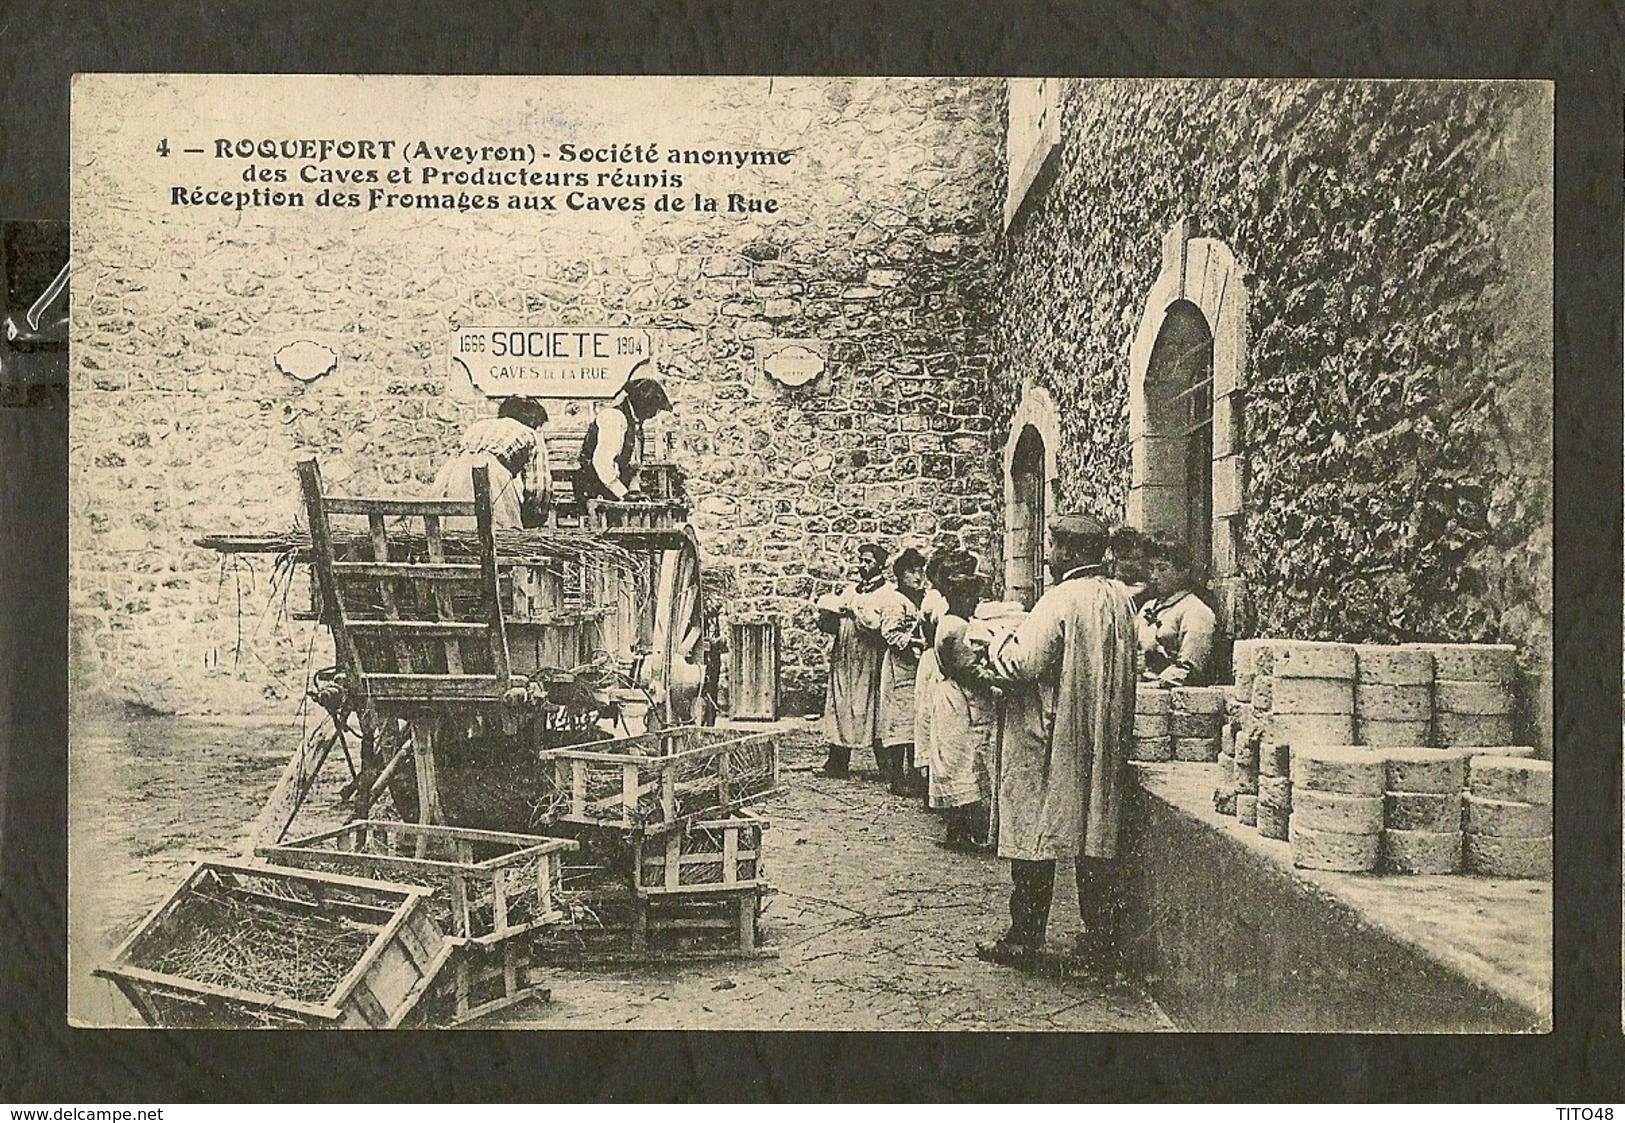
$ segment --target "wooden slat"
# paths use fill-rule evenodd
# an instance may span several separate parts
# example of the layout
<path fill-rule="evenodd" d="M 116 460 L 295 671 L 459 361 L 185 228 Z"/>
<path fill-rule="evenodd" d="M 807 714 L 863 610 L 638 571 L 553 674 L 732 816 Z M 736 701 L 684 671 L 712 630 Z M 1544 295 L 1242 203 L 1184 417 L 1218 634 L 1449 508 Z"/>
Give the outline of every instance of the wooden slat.
<path fill-rule="evenodd" d="M 359 680 L 363 670 L 358 654 L 348 634 L 343 607 L 333 569 L 335 560 L 319 470 L 314 456 L 301 459 L 296 465 L 311 535 L 313 561 L 322 598 L 334 611 L 330 625 L 334 637 L 337 661 L 355 680 Z"/>
<path fill-rule="evenodd" d="M 411 733 L 418 785 L 419 822 L 425 824 L 437 822 L 441 819 L 435 763 L 434 746 L 436 731 L 436 719 L 432 718 L 415 719 L 411 725 Z M 419 834 L 415 844 L 416 857 L 422 858 L 427 837 Z"/>
<path fill-rule="evenodd" d="M 421 700 L 426 701 L 468 699 L 498 700 L 508 685 L 507 680 L 487 675 L 389 674 L 365 674 L 362 681 L 366 690 L 372 697 L 381 700 Z"/>
<path fill-rule="evenodd" d="M 444 545 L 440 517 L 435 515 L 424 515 L 426 543 L 430 559 L 429 566 L 419 566 L 419 571 L 444 568 Z M 445 587 L 445 582 L 436 580 L 431 575 L 429 587 L 432 589 L 437 616 L 442 620 L 452 620 L 455 615 L 449 591 Z M 464 673 L 461 644 L 455 637 L 446 639 L 444 646 L 448 672 L 452 674 Z M 472 570 L 476 578 L 482 575 L 481 567 L 476 564 L 458 568 Z"/>
<path fill-rule="evenodd" d="M 340 575 L 417 578 L 433 581 L 479 581 L 482 572 L 479 565 L 471 563 L 343 561 L 334 563 L 334 572 Z"/>
<path fill-rule="evenodd" d="M 491 503 L 489 471 L 483 464 L 472 468 L 471 480 L 475 497 L 475 513 L 480 555 L 480 564 L 484 573 L 481 590 L 485 618 L 490 626 L 489 640 L 493 670 L 504 683 L 510 678 L 510 665 L 504 624 L 500 602 Z"/>
<path fill-rule="evenodd" d="M 444 517 L 472 517 L 476 514 L 475 503 L 465 500 L 430 499 L 426 500 L 411 500 L 388 498 L 350 497 L 333 497 L 326 500 L 328 512 L 332 514 L 417 516 L 432 515 Z"/>
<path fill-rule="evenodd" d="M 92 973 L 101 977 L 116 979 L 121 976 L 137 983 L 151 984 L 176 991 L 225 999 L 250 1008 L 276 1009 L 328 1020 L 336 1020 L 337 1012 L 332 1007 L 304 1002 L 292 999 L 282 999 L 259 992 L 220 986 L 124 964 L 97 967 Z"/>
<path fill-rule="evenodd" d="M 368 511 L 368 517 L 370 533 L 375 563 L 386 563 L 390 561 L 387 531 L 382 514 L 375 511 Z M 377 583 L 386 616 L 391 620 L 400 620 L 393 579 L 379 576 Z M 397 670 L 402 673 L 410 673 L 417 670 L 412 657 L 412 649 L 403 638 L 395 637 L 392 644 L 397 663 Z"/>
<path fill-rule="evenodd" d="M 390 1019 L 387 1011 L 365 982 L 352 990 L 344 1004 L 358 1013 L 367 1025 L 376 1028 L 383 1028 L 387 1026 Z"/>
<path fill-rule="evenodd" d="M 349 628 L 354 633 L 421 638 L 436 638 L 444 636 L 477 636 L 486 632 L 487 627 L 484 623 L 464 621 L 435 621 L 400 619 L 376 620 L 350 620 Z"/>

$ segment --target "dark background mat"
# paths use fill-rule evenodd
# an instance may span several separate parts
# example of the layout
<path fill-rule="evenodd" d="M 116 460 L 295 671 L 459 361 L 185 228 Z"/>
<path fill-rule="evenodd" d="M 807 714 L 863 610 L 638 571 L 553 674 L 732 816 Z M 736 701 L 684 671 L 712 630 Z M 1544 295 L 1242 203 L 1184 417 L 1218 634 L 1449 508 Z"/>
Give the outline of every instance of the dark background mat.
<path fill-rule="evenodd" d="M 74 1031 L 65 1024 L 66 452 L 68 413 L 53 397 L 0 412 L 0 1101 L 461 1100 L 1467 1100 L 1593 1103 L 1625 1096 L 1625 1056 L 1620 1029 L 1621 261 L 1622 16 L 1616 3 L 1188 3 L 840 5 L 810 3 L 536 4 L 512 0 L 400 3 L 106 3 L 30 0 L 0 8 L 0 221 L 67 219 L 69 82 L 74 71 L 534 73 L 1046 74 L 1553 78 L 1556 82 L 1556 659 L 1557 794 L 1555 1032 L 1545 1037 L 912 1035 L 628 1033 L 240 1034 Z"/>

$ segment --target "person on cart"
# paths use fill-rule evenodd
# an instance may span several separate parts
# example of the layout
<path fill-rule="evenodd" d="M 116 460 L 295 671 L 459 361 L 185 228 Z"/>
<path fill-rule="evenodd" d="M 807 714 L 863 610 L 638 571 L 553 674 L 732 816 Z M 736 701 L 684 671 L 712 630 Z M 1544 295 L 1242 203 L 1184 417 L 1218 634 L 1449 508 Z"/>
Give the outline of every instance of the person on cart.
<path fill-rule="evenodd" d="M 551 478 L 547 468 L 542 433 L 549 416 L 543 404 L 535 398 L 510 397 L 504 400 L 496 417 L 475 421 L 463 435 L 457 455 L 443 465 L 434 483 L 434 494 L 443 499 L 469 501 L 473 499 L 472 468 L 483 465 L 489 470 L 494 528 L 517 528 L 542 525 L 551 504 Z M 446 520 L 447 529 L 472 529 L 472 519 L 456 518 Z"/>
<path fill-rule="evenodd" d="M 583 502 L 594 498 L 621 501 L 640 497 L 635 485 L 641 456 L 641 437 L 643 425 L 661 413 L 671 411 L 672 406 L 661 384 L 652 377 L 632 378 L 618 394 L 596 412 L 584 436 L 579 456 L 580 468 L 578 494 Z"/>

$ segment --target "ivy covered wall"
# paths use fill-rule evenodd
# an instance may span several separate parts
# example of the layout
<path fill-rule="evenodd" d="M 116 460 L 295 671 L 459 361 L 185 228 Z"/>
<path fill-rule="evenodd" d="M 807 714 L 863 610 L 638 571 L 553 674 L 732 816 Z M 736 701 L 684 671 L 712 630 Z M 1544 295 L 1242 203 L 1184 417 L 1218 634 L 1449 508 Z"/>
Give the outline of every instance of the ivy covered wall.
<path fill-rule="evenodd" d="M 1128 351 L 1161 264 L 1162 235 L 1184 217 L 1193 236 L 1222 240 L 1251 274 L 1244 446 L 1248 472 L 1240 569 L 1247 591 L 1238 630 L 1244 634 L 1381 642 L 1426 639 L 1517 643 L 1532 677 L 1530 717 L 1549 744 L 1547 689 L 1551 627 L 1551 104 L 1549 87 L 1530 83 L 1211 81 L 1070 81 L 1062 89 L 1060 146 L 1004 238 L 999 259 L 995 436 L 1004 440 L 1025 383 L 1049 389 L 1061 409 L 1061 502 L 1121 520 L 1129 488 Z"/>

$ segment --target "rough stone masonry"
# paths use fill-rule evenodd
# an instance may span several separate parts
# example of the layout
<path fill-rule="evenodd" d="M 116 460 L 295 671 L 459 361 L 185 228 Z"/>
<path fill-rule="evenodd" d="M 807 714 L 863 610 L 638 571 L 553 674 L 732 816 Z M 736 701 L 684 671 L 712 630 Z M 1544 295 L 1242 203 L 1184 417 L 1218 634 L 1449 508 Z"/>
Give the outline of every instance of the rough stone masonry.
<path fill-rule="evenodd" d="M 158 86 L 135 100 L 95 84 L 76 91 L 70 551 L 75 686 L 164 710 L 287 710 L 310 670 L 332 662 L 331 641 L 285 611 L 304 596 L 266 556 L 224 560 L 191 544 L 201 532 L 283 529 L 296 514 L 295 454 L 314 450 L 333 489 L 348 494 L 410 494 L 424 488 L 468 421 L 493 410 L 448 363 L 448 341 L 463 324 L 646 326 L 676 410 L 676 458 L 688 472 L 704 563 L 730 591 L 729 612 L 773 614 L 784 622 L 784 704 L 800 712 L 819 705 L 826 646 L 811 628 L 810 600 L 835 586 L 860 538 L 926 546 L 948 533 L 993 554 L 1001 491 L 988 406 L 991 264 L 1002 188 L 1003 86 L 998 80 L 714 80 L 672 83 L 660 92 L 669 120 L 704 120 L 710 147 L 794 151 L 790 165 L 751 170 L 749 197 L 773 196 L 778 210 L 721 217 L 641 213 L 589 228 L 473 212 L 161 209 L 127 162 L 84 155 L 128 150 L 125 123 L 163 119 L 172 134 L 247 135 L 255 94 L 241 79 L 209 79 L 205 97 L 180 98 Z M 606 103 L 602 89 L 553 82 L 544 88 L 451 81 L 439 93 L 465 135 L 503 137 L 569 124 L 590 138 Z M 811 338 L 827 344 L 827 373 L 806 387 L 786 388 L 761 375 L 756 347 L 770 338 Z M 330 349 L 338 363 L 307 382 L 280 372 L 275 353 L 302 339 Z M 583 402 L 555 411 L 561 428 L 584 426 Z M 226 105 L 244 118 L 237 132 L 211 118 Z"/>

